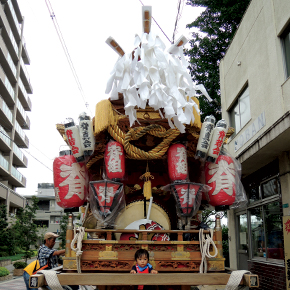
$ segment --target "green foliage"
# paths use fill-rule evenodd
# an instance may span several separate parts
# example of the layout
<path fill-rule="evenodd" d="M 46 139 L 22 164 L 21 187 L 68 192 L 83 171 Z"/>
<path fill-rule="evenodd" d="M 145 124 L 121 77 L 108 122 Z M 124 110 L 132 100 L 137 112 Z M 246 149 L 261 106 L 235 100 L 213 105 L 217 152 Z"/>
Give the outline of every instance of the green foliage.
<path fill-rule="evenodd" d="M 5 256 L 14 255 L 16 252 L 16 248 L 15 250 L 16 245 L 13 231 L 9 226 L 7 219 L 7 208 L 5 204 L 1 204 L 3 205 L 0 205 L 0 247 L 1 251 L 0 252 L 0 256 Z"/>
<path fill-rule="evenodd" d="M 42 245 L 44 240 L 44 236 L 47 231 L 47 226 L 43 225 L 44 226 L 37 226 L 38 243 L 38 246 L 41 246 Z"/>
<path fill-rule="evenodd" d="M 204 117 L 211 114 L 215 116 L 218 121 L 221 117 L 220 89 L 219 78 L 219 65 L 220 61 L 224 56 L 227 49 L 238 27 L 243 15 L 247 8 L 251 0 L 188 0 L 186 4 L 196 7 L 205 7 L 204 11 L 197 19 L 186 26 L 189 28 L 198 28 L 200 32 L 193 32 L 190 42 L 191 49 L 185 50 L 185 54 L 189 57 L 190 66 L 189 67 L 192 78 L 197 84 L 203 84 L 214 101 L 209 103 L 204 96 L 199 97 L 201 113 L 201 119 L 204 120 Z"/>
<path fill-rule="evenodd" d="M 61 240 L 60 247 L 60 248 L 65 249 L 66 243 L 66 233 L 68 221 L 69 215 L 69 213 L 64 214 L 66 215 L 62 215 L 60 222 L 60 235 L 59 239 Z"/>
<path fill-rule="evenodd" d="M 229 248 L 228 231 L 228 227 L 224 225 L 222 227 L 222 241 L 223 255 L 225 259 L 225 266 L 227 267 L 231 266 L 229 264 Z"/>
<path fill-rule="evenodd" d="M 19 246 L 24 253 L 23 255 L 25 259 L 31 258 L 34 254 L 33 249 L 32 251 L 31 246 L 37 247 L 37 225 L 32 222 L 35 217 L 36 211 L 38 208 L 37 204 L 39 200 L 34 196 L 32 199 L 32 204 L 28 205 L 24 208 L 19 208 L 15 217 L 15 222 L 13 226 L 13 230 L 15 231 L 15 236 L 17 240 Z"/>
<path fill-rule="evenodd" d="M 15 262 L 13 265 L 15 269 L 24 269 L 27 265 L 27 263 L 26 262 L 18 261 L 19 262 Z"/>
<path fill-rule="evenodd" d="M 4 267 L 0 267 L 0 277 L 6 276 L 10 274 L 9 270 Z"/>

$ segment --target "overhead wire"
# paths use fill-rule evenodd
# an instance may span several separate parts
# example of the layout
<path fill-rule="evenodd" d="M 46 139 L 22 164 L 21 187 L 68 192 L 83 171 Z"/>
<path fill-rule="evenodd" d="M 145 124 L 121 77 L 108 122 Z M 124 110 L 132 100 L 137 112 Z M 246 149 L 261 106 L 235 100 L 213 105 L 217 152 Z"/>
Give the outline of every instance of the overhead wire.
<path fill-rule="evenodd" d="M 176 19 L 174 28 L 173 32 L 172 43 L 174 43 L 175 37 L 175 35 L 177 31 L 178 25 L 178 21 L 180 20 L 181 16 L 184 3 L 184 0 L 178 0 L 177 11 Z"/>
<path fill-rule="evenodd" d="M 86 100 L 86 98 L 80 81 L 75 68 L 71 57 L 69 52 L 65 41 L 59 25 L 55 14 L 53 10 L 52 6 L 49 0 L 45 0 L 46 5 L 50 14 L 50 16 L 52 20 L 59 39 L 65 54 L 66 58 L 68 62 L 73 75 L 81 95 L 87 109 L 90 111 L 91 115 L 93 115 L 89 107 L 89 103 Z"/>
<path fill-rule="evenodd" d="M 152 17 L 153 20 L 162 32 L 166 38 L 167 38 L 170 43 L 173 43 L 166 34 L 161 27 L 157 22 L 153 16 Z M 142 5 L 143 6 L 144 6 L 143 2 L 140 0 L 139 1 Z"/>
<path fill-rule="evenodd" d="M 25 152 L 35 159 L 36 160 L 41 164 L 51 171 L 54 171 L 42 162 L 39 160 L 29 152 L 23 148 L 22 149 L 18 147 L 20 151 L 25 150 Z M 4 135 L 6 137 L 12 142 L 16 144 L 18 146 L 14 140 L 13 140 L 7 135 L 3 132 L 1 131 L 1 127 L 0 129 L 0 133 Z M 34 147 L 36 148 L 35 145 Z"/>

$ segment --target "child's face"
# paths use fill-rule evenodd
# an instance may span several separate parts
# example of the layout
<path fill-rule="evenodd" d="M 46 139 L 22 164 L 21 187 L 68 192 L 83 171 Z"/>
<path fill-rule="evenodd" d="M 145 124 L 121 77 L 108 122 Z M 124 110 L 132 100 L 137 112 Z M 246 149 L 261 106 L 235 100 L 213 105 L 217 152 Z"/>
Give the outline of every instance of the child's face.
<path fill-rule="evenodd" d="M 142 256 L 137 258 L 137 265 L 141 267 L 143 267 L 147 265 L 148 261 L 147 257 L 144 255 Z"/>

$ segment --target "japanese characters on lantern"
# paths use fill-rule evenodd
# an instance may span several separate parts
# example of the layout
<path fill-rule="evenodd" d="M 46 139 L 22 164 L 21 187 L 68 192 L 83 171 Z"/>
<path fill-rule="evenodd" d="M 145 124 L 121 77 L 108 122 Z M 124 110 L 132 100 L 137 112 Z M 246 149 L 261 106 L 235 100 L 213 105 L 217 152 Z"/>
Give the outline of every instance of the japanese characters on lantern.
<path fill-rule="evenodd" d="M 69 145 L 72 151 L 74 157 L 76 158 L 77 162 L 81 162 L 84 161 L 84 152 L 82 148 L 79 130 L 78 126 L 74 123 L 73 119 L 69 119 L 71 120 L 69 122 L 65 124 L 65 134 L 67 138 Z"/>
<path fill-rule="evenodd" d="M 80 114 L 79 119 L 79 130 L 81 142 L 81 146 L 85 156 L 90 156 L 94 152 L 95 142 L 93 131 L 93 127 L 92 122 L 89 116 L 84 112 L 85 113 Z"/>
<path fill-rule="evenodd" d="M 218 121 L 215 128 L 214 129 L 213 134 L 208 152 L 208 155 L 206 161 L 212 162 L 214 163 L 218 157 L 222 146 L 226 136 L 227 130 L 227 124 L 225 120 L 223 119 L 219 121 Z"/>
<path fill-rule="evenodd" d="M 209 203 L 213 206 L 231 205 L 234 203 L 236 195 L 236 173 L 233 159 L 229 156 L 225 155 L 220 155 L 215 163 L 206 162 L 205 167 L 205 180 L 206 184 L 211 188 L 208 192 L 208 197 Z"/>
<path fill-rule="evenodd" d="M 98 210 L 101 216 L 105 218 L 113 212 L 111 211 L 117 210 L 121 197 L 122 199 L 124 194 L 123 189 L 123 184 L 121 183 L 108 180 L 101 180 L 99 181 L 94 181 L 90 182 L 90 184 L 94 194 Z"/>
<path fill-rule="evenodd" d="M 115 141 L 111 141 L 106 145 L 105 158 L 104 156 L 105 161 L 107 177 L 112 180 L 119 180 L 123 178 L 125 174 L 125 156 L 123 146 L 119 143 Z"/>
<path fill-rule="evenodd" d="M 211 115 L 206 117 L 202 125 L 202 126 L 198 142 L 197 146 L 196 157 L 201 159 L 205 159 L 210 145 L 211 140 L 215 122 L 215 117 Z"/>
<path fill-rule="evenodd" d="M 59 206 L 63 208 L 67 208 L 78 207 L 84 204 L 87 199 L 88 193 L 88 185 L 86 167 L 84 163 L 78 163 L 73 155 L 65 155 L 55 158 L 53 165 L 54 183 L 55 195 L 56 201 Z"/>
<path fill-rule="evenodd" d="M 173 146 L 172 144 L 168 150 L 168 168 L 170 180 L 174 181 L 179 180 L 186 180 L 188 176 L 188 172 L 187 153 L 186 148 L 184 145 L 180 144 L 174 144 Z"/>

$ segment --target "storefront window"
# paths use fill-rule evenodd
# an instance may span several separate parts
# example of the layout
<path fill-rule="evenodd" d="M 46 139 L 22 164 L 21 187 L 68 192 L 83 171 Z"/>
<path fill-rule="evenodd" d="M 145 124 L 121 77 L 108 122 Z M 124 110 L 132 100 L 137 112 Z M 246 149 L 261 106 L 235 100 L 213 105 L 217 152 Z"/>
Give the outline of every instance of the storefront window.
<path fill-rule="evenodd" d="M 278 185 L 278 181 L 277 177 L 266 182 L 261 185 L 262 190 L 262 194 L 263 198 L 265 198 L 278 194 L 278 190 L 279 190 Z"/>
<path fill-rule="evenodd" d="M 262 214 L 262 207 L 258 207 L 250 210 L 251 216 L 251 227 L 252 241 L 252 245 L 253 257 L 266 257 L 265 247 L 264 226 Z"/>
<path fill-rule="evenodd" d="M 259 200 L 259 187 L 257 186 L 255 187 L 253 187 L 249 189 L 249 202 L 252 203 L 258 200 Z"/>
<path fill-rule="evenodd" d="M 280 206 L 278 201 L 276 201 L 265 205 L 264 209 L 265 211 L 265 224 L 267 240 L 267 257 L 270 259 L 284 259 L 283 242 L 283 233 L 282 222 L 281 211 Z"/>

